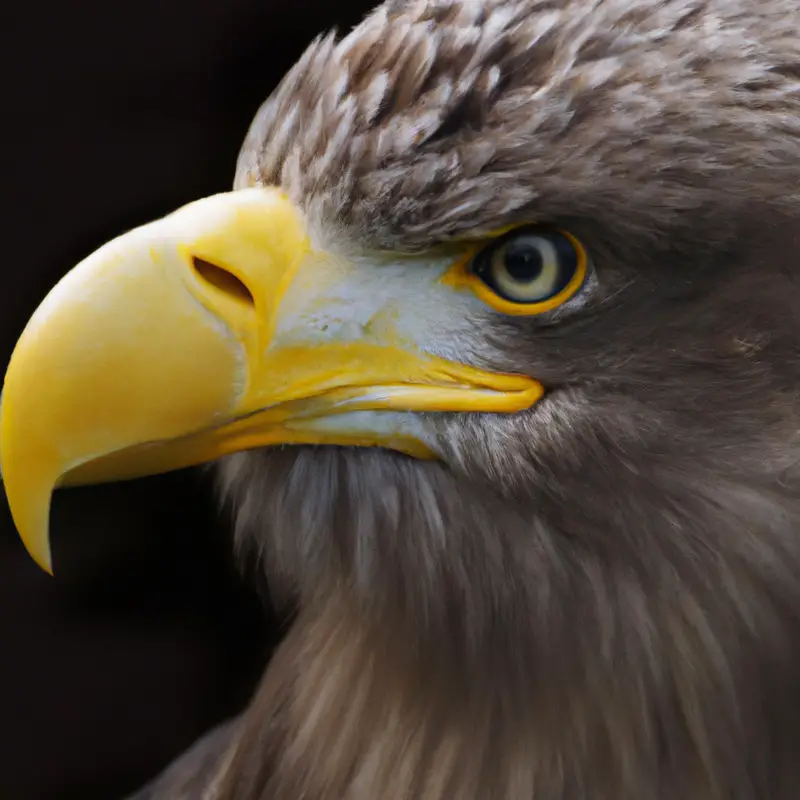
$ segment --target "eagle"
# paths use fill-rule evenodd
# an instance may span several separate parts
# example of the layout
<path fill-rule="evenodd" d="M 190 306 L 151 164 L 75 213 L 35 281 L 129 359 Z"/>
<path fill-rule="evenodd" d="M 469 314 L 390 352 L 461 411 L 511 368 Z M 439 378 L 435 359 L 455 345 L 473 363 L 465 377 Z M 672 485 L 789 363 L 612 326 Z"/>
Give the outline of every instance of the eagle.
<path fill-rule="evenodd" d="M 49 505 L 55 487 L 126 479 L 213 463 L 222 497 L 235 511 L 235 546 L 265 573 L 276 602 L 291 612 L 291 623 L 246 711 L 204 738 L 138 796 L 171 800 L 793 800 L 800 795 L 800 345 L 800 5 L 794 0 L 387 0 L 349 33 L 316 38 L 257 113 L 241 149 L 232 190 L 196 201 L 103 245 L 66 275 L 42 302 L 20 337 L 4 378 L 0 434 L 3 481 L 16 526 L 33 559 L 50 571 Z"/>

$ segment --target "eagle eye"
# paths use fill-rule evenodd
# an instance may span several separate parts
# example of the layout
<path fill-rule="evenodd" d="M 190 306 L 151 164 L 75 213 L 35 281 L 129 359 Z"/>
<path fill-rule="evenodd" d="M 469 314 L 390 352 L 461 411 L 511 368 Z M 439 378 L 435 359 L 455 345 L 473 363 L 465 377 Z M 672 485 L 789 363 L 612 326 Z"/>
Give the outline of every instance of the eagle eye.
<path fill-rule="evenodd" d="M 474 254 L 468 267 L 471 274 L 481 282 L 483 291 L 478 291 L 479 296 L 499 310 L 513 313 L 534 314 L 550 310 L 564 303 L 574 295 L 584 282 L 588 260 L 585 250 L 575 238 L 563 231 L 537 226 L 527 226 L 515 229 L 490 242 Z"/>

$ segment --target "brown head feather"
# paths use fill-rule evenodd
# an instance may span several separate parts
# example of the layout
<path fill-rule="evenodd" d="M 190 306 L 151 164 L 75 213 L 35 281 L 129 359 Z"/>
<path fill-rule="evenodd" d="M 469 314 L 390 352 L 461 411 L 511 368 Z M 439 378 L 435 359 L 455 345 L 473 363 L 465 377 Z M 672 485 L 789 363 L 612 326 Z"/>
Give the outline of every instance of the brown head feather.
<path fill-rule="evenodd" d="M 240 158 L 236 183 L 279 183 L 353 242 L 383 248 L 418 249 L 450 236 L 493 229 L 514 217 L 586 215 L 617 230 L 653 234 L 681 223 L 688 211 L 705 238 L 704 224 L 728 227 L 727 204 L 743 207 L 757 199 L 793 209 L 800 172 L 800 41 L 796 34 L 798 8 L 792 0 L 635 0 L 481 0 L 470 2 L 416 0 L 385 4 L 340 42 L 331 35 L 314 42 L 257 114 Z"/>

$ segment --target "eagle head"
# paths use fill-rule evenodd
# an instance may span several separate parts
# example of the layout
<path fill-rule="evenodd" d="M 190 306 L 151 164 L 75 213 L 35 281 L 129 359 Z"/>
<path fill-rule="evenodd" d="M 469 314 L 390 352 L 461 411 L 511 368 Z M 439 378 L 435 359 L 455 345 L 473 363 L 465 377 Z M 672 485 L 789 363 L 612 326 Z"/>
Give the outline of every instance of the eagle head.
<path fill-rule="evenodd" d="M 800 13 L 795 0 L 397 0 L 385 3 L 349 34 L 316 39 L 258 112 L 239 156 L 233 191 L 201 200 L 118 238 L 85 259 L 51 291 L 22 334 L 5 378 L 0 435 L 4 482 L 17 527 L 35 560 L 49 569 L 48 504 L 55 486 L 121 479 L 219 460 L 220 485 L 236 510 L 236 540 L 263 563 L 276 598 L 297 610 L 292 628 L 269 668 L 224 769 L 229 797 L 688 798 L 796 798 L 800 779 L 794 756 L 800 683 L 800 429 L 798 411 L 800 285 L 796 265 L 800 216 Z"/>

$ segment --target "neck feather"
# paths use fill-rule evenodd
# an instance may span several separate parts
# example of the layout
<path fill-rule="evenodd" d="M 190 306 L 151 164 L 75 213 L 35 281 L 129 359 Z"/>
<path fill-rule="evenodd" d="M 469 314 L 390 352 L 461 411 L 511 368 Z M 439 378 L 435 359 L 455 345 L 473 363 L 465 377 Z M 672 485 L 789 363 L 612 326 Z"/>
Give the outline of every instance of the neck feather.
<path fill-rule="evenodd" d="M 798 734 L 800 609 L 800 501 L 784 492 L 730 479 L 702 485 L 679 477 L 658 484 L 658 505 L 648 504 L 647 489 L 590 520 L 582 509 L 538 503 L 537 517 L 521 528 L 511 519 L 471 531 L 486 552 L 466 563 L 460 550 L 442 565 L 437 606 L 427 581 L 398 583 L 392 568 L 363 585 L 344 569 L 308 593 L 290 632 L 273 659 L 246 717 L 219 797 L 225 800 L 363 800 L 386 799 L 463 800 L 562 800 L 579 797 L 620 800 L 794 798 L 800 775 L 792 750 Z"/>

